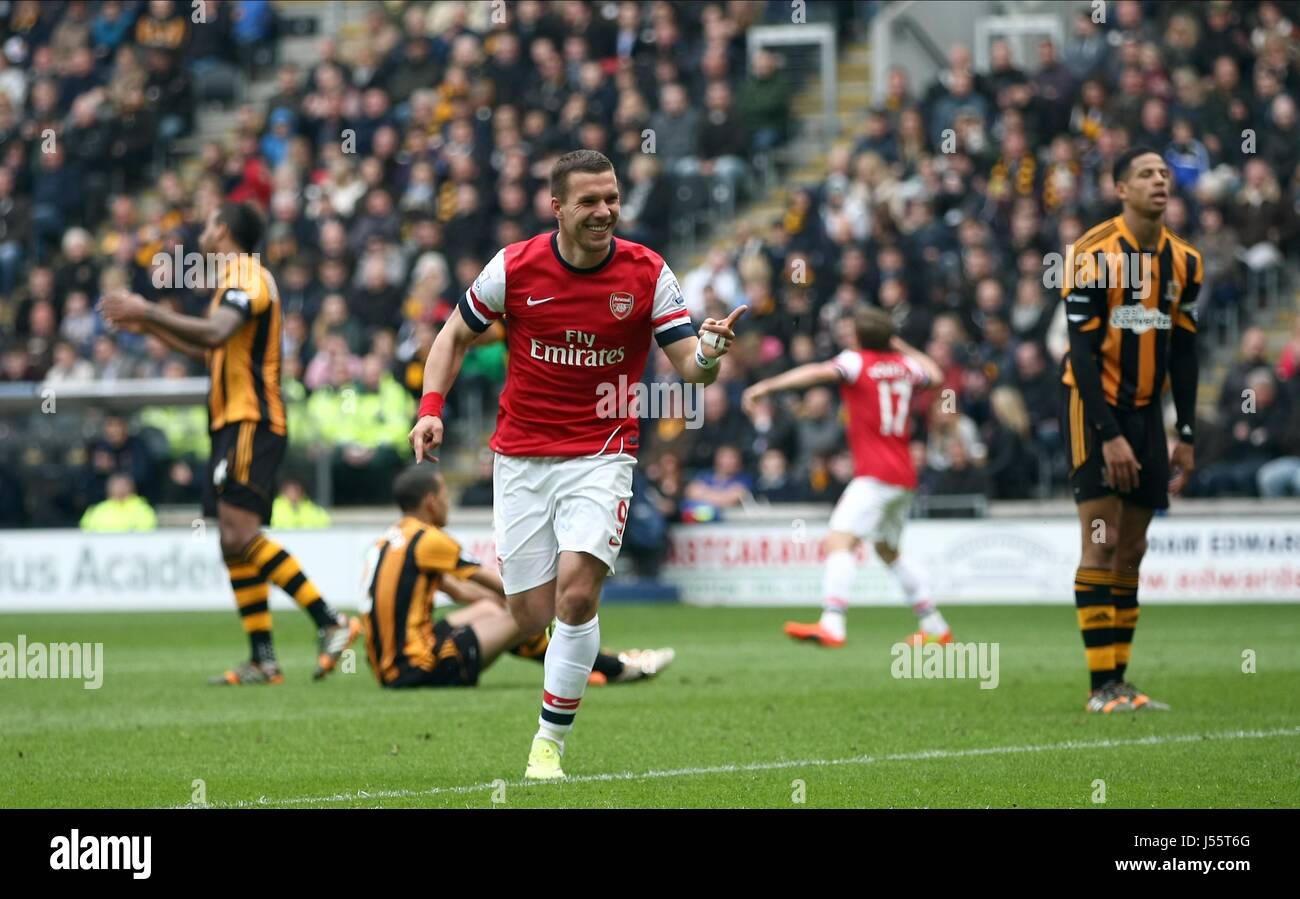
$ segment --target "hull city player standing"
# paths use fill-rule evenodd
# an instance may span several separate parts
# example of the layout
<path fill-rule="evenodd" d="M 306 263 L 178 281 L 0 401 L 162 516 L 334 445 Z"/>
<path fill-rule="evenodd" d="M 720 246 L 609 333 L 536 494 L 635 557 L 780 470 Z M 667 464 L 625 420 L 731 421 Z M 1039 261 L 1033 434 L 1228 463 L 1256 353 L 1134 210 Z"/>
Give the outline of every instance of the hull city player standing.
<path fill-rule="evenodd" d="M 785 633 L 791 637 L 838 649 L 846 640 L 845 618 L 856 569 L 854 555 L 862 540 L 871 540 L 876 553 L 891 570 L 918 619 L 920 628 L 906 640 L 911 646 L 952 642 L 951 630 L 933 602 L 922 573 L 905 564 L 898 553 L 903 527 L 909 512 L 917 480 L 910 454 L 910 399 L 914 389 L 941 382 L 943 373 L 934 361 L 896 337 L 889 315 L 878 309 L 860 309 L 855 315 L 855 328 L 860 349 L 844 351 L 833 360 L 805 365 L 762 381 L 746 389 L 742 402 L 750 413 L 756 400 L 776 391 L 839 383 L 848 414 L 848 440 L 854 460 L 855 475 L 834 508 L 825 545 L 826 560 L 823 581 L 823 613 L 817 624 L 786 622 Z"/>
<path fill-rule="evenodd" d="M 318 629 L 318 655 L 314 679 L 328 675 L 361 626 L 356 620 L 332 611 L 293 555 L 260 531 L 269 519 L 277 474 L 287 446 L 285 409 L 280 390 L 281 308 L 275 281 L 253 253 L 264 229 L 259 214 L 247 204 L 227 203 L 210 214 L 199 240 L 201 250 L 224 261 L 221 282 L 215 290 L 207 317 L 185 316 L 124 291 L 102 299 L 99 310 L 112 325 L 151 333 L 175 349 L 207 364 L 210 370 L 209 411 L 212 449 L 204 495 L 204 515 L 217 518 L 223 555 L 243 627 L 250 640 L 251 658 L 209 680 L 216 685 L 275 684 L 284 680 L 272 644 L 269 583 L 277 585 L 311 616 Z"/>
<path fill-rule="evenodd" d="M 541 779 L 564 777 L 560 761 L 600 645 L 597 607 L 603 578 L 614 569 L 626 521 L 639 434 L 636 414 L 614 419 L 601 414 L 602 398 L 612 383 L 627 396 L 642 377 L 653 335 L 685 382 L 707 384 L 717 379 L 720 362 L 734 336 L 732 326 L 747 307 L 739 307 L 725 320 L 706 319 L 697 338 L 675 276 L 657 252 L 612 235 L 619 216 L 619 185 L 611 162 L 599 152 L 578 149 L 559 158 L 551 174 L 552 206 L 559 230 L 508 246 L 497 253 L 474 281 L 436 339 L 426 364 L 423 401 L 410 438 L 417 460 L 430 459 L 443 440 L 442 405 L 471 343 L 495 321 L 505 321 L 510 358 L 494 436 L 494 531 L 501 573 L 511 612 L 524 633 L 537 634 L 558 618 L 545 659 L 542 708 L 524 776 Z"/>
<path fill-rule="evenodd" d="M 1091 681 L 1087 710 L 1098 713 L 1166 709 L 1125 680 L 1138 613 L 1139 567 L 1147 546 L 1146 533 L 1155 510 L 1169 507 L 1169 494 L 1180 492 L 1194 467 L 1193 434 L 1198 368 L 1194 339 L 1197 327 L 1196 303 L 1204 270 L 1199 252 L 1162 225 L 1171 183 L 1169 169 L 1158 152 L 1141 147 L 1128 150 L 1117 159 L 1112 173 L 1123 213 L 1090 229 L 1068 250 L 1064 289 L 1070 347 L 1063 370 L 1063 414 L 1072 488 L 1081 524 L 1081 557 L 1073 590 Z M 1178 443 L 1169 451 L 1159 401 L 1168 376 L 1177 414 Z"/>

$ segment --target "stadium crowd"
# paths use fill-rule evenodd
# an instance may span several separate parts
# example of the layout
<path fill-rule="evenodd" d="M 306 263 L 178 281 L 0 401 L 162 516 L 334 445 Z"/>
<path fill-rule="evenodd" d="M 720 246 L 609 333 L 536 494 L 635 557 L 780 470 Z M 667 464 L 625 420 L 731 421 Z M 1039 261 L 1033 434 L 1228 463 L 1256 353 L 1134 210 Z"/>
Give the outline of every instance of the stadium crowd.
<path fill-rule="evenodd" d="M 86 383 L 128 378 L 177 379 L 202 372 L 155 340 L 107 331 L 93 309 L 99 293 L 120 286 L 201 315 L 211 292 L 171 287 L 161 254 L 194 246 L 205 212 L 223 200 L 255 200 L 267 213 L 263 256 L 283 295 L 285 382 L 296 474 L 305 479 L 326 456 L 339 503 L 379 501 L 402 459 L 425 354 L 457 299 L 497 248 L 550 227 L 548 168 L 560 153 L 581 145 L 607 153 L 623 180 L 620 234 L 669 253 L 678 179 L 720 179 L 746 199 L 755 191 L 754 162 L 793 137 L 792 82 L 775 52 L 746 59 L 744 28 L 789 17 L 788 4 L 755 2 L 513 2 L 504 22 L 492 22 L 490 3 L 373 3 L 356 53 L 325 37 L 314 65 L 273 67 L 274 91 L 264 104 L 238 104 L 234 133 L 187 158 L 174 152 L 202 102 L 235 103 L 241 79 L 264 73 L 275 52 L 276 8 L 256 0 L 201 3 L 202 22 L 173 0 L 37 3 L 0 3 L 0 382 Z M 864 302 L 889 309 L 902 336 L 937 359 L 947 379 L 911 402 L 921 494 L 1025 498 L 1064 490 L 1057 366 L 1067 343 L 1055 292 L 1044 285 L 1044 259 L 1117 210 L 1109 163 L 1129 145 L 1150 145 L 1165 154 L 1178 185 L 1166 222 L 1204 253 L 1203 333 L 1232 309 L 1248 322 L 1245 278 L 1295 262 L 1300 231 L 1300 11 L 1295 3 L 1119 3 L 1103 25 L 1080 13 L 1063 47 L 1044 40 L 1023 69 L 1004 42 L 993 42 L 989 72 L 974 72 L 971 48 L 956 44 L 934 82 L 914 86 L 900 68 L 889 73 L 883 102 L 842 127 L 853 139 L 831 149 L 823 181 L 792 188 L 784 215 L 759 227 L 741 221 L 734 243 L 677 272 L 694 319 L 751 306 L 719 384 L 703 394 L 702 426 L 683 415 L 647 421 L 637 496 L 646 521 L 704 521 L 749 501 L 833 501 L 852 475 L 838 399 L 825 388 L 764 403 L 752 420 L 739 411 L 739 392 L 755 379 L 849 346 L 851 310 Z M 1241 357 L 1223 384 L 1217 419 L 1201 426 L 1194 495 L 1300 494 L 1300 329 L 1277 359 L 1258 329 L 1243 332 Z M 150 502 L 193 502 L 207 449 L 204 410 L 182 406 L 100 421 L 53 463 L 76 468 L 56 506 L 71 521 L 107 496 L 111 476 L 126 473 Z M 449 400 L 449 416 L 490 422 L 506 366 L 503 343 L 475 347 Z M 0 522 L 21 523 L 12 452 L 0 469 Z M 490 500 L 485 465 L 461 502 Z M 647 378 L 667 382 L 673 373 L 657 350 Z M 873 4 L 839 4 L 833 14 L 854 18 Z M 642 152 L 647 128 L 655 135 L 655 153 Z"/>

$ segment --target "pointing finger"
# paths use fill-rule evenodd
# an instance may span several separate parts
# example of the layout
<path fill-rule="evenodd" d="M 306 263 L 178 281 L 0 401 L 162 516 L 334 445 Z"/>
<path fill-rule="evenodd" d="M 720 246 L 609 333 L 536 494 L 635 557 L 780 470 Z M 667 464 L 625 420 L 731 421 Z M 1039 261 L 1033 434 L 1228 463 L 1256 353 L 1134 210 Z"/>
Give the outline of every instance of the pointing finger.
<path fill-rule="evenodd" d="M 746 313 L 748 309 L 748 305 L 741 305 L 731 312 L 721 324 L 730 327 L 734 325 L 736 321 Z"/>

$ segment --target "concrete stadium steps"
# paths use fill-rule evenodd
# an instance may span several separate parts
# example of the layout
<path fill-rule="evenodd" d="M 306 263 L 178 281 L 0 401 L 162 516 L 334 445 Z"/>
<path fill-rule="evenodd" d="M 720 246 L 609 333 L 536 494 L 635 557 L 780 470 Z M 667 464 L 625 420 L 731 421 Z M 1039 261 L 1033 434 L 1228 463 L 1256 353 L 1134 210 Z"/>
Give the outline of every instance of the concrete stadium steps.
<path fill-rule="evenodd" d="M 871 79 L 871 52 L 865 44 L 851 44 L 841 55 L 837 65 L 837 100 L 836 111 L 840 120 L 840 133 L 854 133 L 862 125 L 866 111 L 871 105 L 872 84 Z M 816 77 L 792 100 L 791 109 L 801 118 L 818 116 L 823 112 L 820 77 Z"/>
<path fill-rule="evenodd" d="M 1300 287 L 1290 292 L 1289 306 L 1286 299 L 1279 302 L 1276 307 L 1257 314 L 1253 323 L 1265 329 L 1268 333 L 1267 356 L 1275 362 L 1281 351 L 1292 335 L 1297 317 L 1300 317 Z M 1217 420 L 1217 404 L 1222 383 L 1229 369 L 1237 360 L 1238 346 L 1233 345 L 1216 352 L 1212 360 L 1201 369 L 1197 400 L 1198 416 L 1211 421 Z M 1289 277 L 1294 280 L 1298 277 L 1293 270 Z"/>

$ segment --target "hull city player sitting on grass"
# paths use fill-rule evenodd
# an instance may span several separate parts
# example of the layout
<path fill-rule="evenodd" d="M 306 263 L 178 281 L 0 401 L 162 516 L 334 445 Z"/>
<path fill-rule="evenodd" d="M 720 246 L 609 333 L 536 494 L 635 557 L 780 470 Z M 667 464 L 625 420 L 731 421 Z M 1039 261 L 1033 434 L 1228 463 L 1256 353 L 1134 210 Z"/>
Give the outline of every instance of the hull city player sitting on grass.
<path fill-rule="evenodd" d="M 408 468 L 395 480 L 394 495 L 404 516 L 373 546 L 367 561 L 366 587 L 368 606 L 361 614 L 369 663 L 381 685 L 394 688 L 476 686 L 480 673 L 505 652 L 543 662 L 550 640 L 545 630 L 532 638 L 522 632 L 505 606 L 506 600 L 500 576 L 484 569 L 441 529 L 446 526 L 449 508 L 447 487 L 430 464 Z M 591 681 L 596 684 L 629 682 L 652 677 L 673 662 L 673 650 L 630 650 L 616 657 L 598 652 Z M 439 591 L 465 606 L 435 621 L 433 614 L 435 593 Z"/>
<path fill-rule="evenodd" d="M 912 646 L 952 642 L 952 633 L 931 597 L 922 573 L 902 560 L 898 550 L 918 478 L 910 454 L 910 401 L 913 391 L 942 381 L 942 371 L 933 360 L 896 337 L 890 316 L 880 309 L 858 309 L 854 320 L 858 349 L 844 351 L 832 360 L 804 365 L 750 386 L 741 397 L 744 410 L 751 415 L 757 400 L 775 391 L 838 383 L 848 414 L 847 439 L 854 459 L 855 475 L 833 510 L 825 543 L 826 561 L 823 578 L 823 611 L 818 623 L 787 622 L 783 629 L 788 636 L 835 649 L 844 646 L 846 638 L 845 614 L 849 605 L 856 569 L 854 556 L 862 540 L 869 540 L 882 562 L 891 570 L 918 620 L 918 630 L 905 640 Z"/>
<path fill-rule="evenodd" d="M 199 241 L 201 251 L 225 263 L 206 317 L 185 316 L 124 290 L 105 296 L 97 308 L 111 326 L 154 335 L 172 348 L 208 365 L 210 371 L 209 414 L 212 447 L 203 501 L 204 515 L 218 520 L 220 544 L 240 618 L 250 642 L 251 659 L 209 679 L 215 685 L 276 684 L 284 680 L 272 643 L 269 585 L 274 582 L 310 615 L 318 630 L 318 649 L 314 679 L 321 679 L 336 667 L 339 657 L 356 635 L 357 622 L 331 610 L 293 555 L 260 531 L 271 515 L 277 477 L 287 446 L 285 408 L 280 389 L 282 307 L 275 281 L 253 252 L 260 242 L 264 223 L 249 204 L 225 203 L 209 215 Z"/>
<path fill-rule="evenodd" d="M 625 384 L 628 411 L 633 390 L 642 378 L 653 336 L 685 382 L 713 383 L 743 306 L 721 321 L 706 319 L 697 339 L 676 278 L 661 256 L 647 247 L 613 236 L 620 209 L 619 184 L 610 160 L 596 151 L 580 150 L 560 156 L 551 173 L 552 208 L 559 230 L 509 245 L 497 253 L 474 281 L 438 335 L 427 360 L 419 417 L 410 437 L 417 461 L 430 457 L 443 441 L 443 395 L 451 388 L 468 346 L 496 320 L 505 323 L 510 358 L 494 436 L 494 529 L 502 579 L 512 614 L 524 633 L 538 633 L 558 617 L 546 656 L 542 708 L 524 776 L 539 779 L 562 778 L 561 757 L 601 642 L 597 611 L 602 582 L 614 569 L 626 523 L 639 438 L 639 417 L 611 418 L 602 412 L 609 385 Z"/>
<path fill-rule="evenodd" d="M 1154 511 L 1169 507 L 1169 493 L 1179 494 L 1194 467 L 1193 430 L 1198 373 L 1195 339 L 1197 327 L 1196 303 L 1204 271 L 1200 253 L 1162 224 L 1171 186 L 1170 171 L 1158 152 L 1138 146 L 1120 155 L 1112 172 L 1123 212 L 1085 232 L 1068 251 L 1063 289 L 1070 345 L 1063 369 L 1063 429 L 1070 460 L 1070 478 L 1081 527 L 1081 560 L 1076 573 L 1074 595 L 1091 681 L 1087 711 L 1097 713 L 1168 709 L 1125 680 L 1138 613 L 1139 567 L 1147 546 L 1146 533 Z M 1160 401 L 1166 378 L 1170 380 L 1177 419 L 1178 443 L 1169 452 Z"/>

